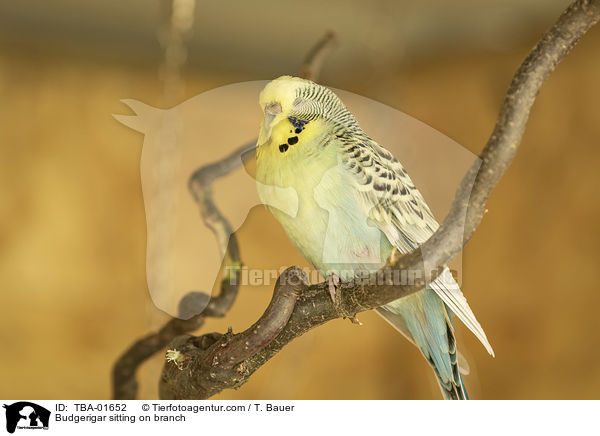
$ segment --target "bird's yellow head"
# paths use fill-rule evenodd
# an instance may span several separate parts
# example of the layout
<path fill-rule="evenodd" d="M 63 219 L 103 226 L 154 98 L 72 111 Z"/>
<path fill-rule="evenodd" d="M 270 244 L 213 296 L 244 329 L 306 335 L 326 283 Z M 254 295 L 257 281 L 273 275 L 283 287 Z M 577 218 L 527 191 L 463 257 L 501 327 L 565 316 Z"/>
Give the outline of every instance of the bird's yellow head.
<path fill-rule="evenodd" d="M 287 156 L 300 152 L 311 153 L 306 145 L 315 145 L 318 138 L 324 136 L 327 132 L 328 121 L 324 115 L 327 111 L 327 104 L 344 107 L 340 100 L 328 89 L 309 80 L 288 76 L 282 76 L 268 83 L 260 94 L 259 104 L 265 115 L 261 126 L 257 145 L 261 148 L 267 148 L 273 152 L 281 153 Z"/>
<path fill-rule="evenodd" d="M 258 144 L 264 144 L 271 136 L 273 127 L 278 125 L 281 121 L 288 118 L 300 101 L 298 97 L 299 90 L 311 82 L 302 79 L 289 76 L 283 76 L 268 83 L 260 94 L 259 99 L 259 105 L 263 111 L 264 117 L 259 136 Z"/>

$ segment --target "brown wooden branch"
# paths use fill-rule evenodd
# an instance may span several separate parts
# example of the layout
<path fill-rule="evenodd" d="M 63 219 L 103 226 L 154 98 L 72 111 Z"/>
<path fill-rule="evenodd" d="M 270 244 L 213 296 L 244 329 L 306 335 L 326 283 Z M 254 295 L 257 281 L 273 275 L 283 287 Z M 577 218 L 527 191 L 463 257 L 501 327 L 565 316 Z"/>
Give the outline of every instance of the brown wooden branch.
<path fill-rule="evenodd" d="M 223 159 L 199 168 L 190 177 L 188 187 L 199 208 L 204 222 L 212 231 L 216 238 L 225 265 L 233 268 L 225 268 L 226 273 L 221 281 L 220 292 L 217 296 L 211 296 L 203 292 L 190 292 L 179 302 L 179 318 L 171 319 L 158 331 L 134 342 L 115 362 L 112 372 L 113 399 L 136 399 L 139 384 L 135 377 L 137 370 L 142 363 L 174 341 L 178 343 L 179 337 L 200 328 L 207 317 L 223 317 L 232 306 L 237 296 L 240 281 L 241 259 L 237 239 L 228 220 L 220 211 L 214 202 L 212 185 L 215 180 L 228 174 L 241 166 L 244 153 L 254 148 L 256 143 L 255 139 L 244 144 Z M 335 37 L 332 31 L 328 33 L 310 50 L 303 64 L 299 76 L 316 80 L 326 55 L 334 47 Z M 290 314 L 293 307 L 287 297 L 287 287 L 283 286 L 280 299 L 274 299 L 269 307 L 278 308 L 277 313 L 267 310 L 261 322 L 269 326 L 281 320 L 276 317 L 288 312 L 283 311 L 278 316 L 280 306 L 288 307 Z M 252 348 L 248 348 L 253 354 L 274 338 L 261 335 L 255 338 L 265 338 L 265 343 L 261 342 Z M 263 326 L 263 332 L 270 331 Z"/>
<path fill-rule="evenodd" d="M 171 320 L 157 332 L 149 335 L 137 341 L 118 359 L 113 367 L 112 376 L 113 399 L 119 400 L 128 399 L 135 399 L 138 391 L 138 383 L 135 376 L 138 367 L 145 361 L 159 351 L 163 349 L 175 338 L 188 332 L 194 331 L 201 327 L 204 322 L 202 315 L 185 320 L 175 318 Z"/>
<path fill-rule="evenodd" d="M 501 108 L 494 130 L 480 156 L 465 176 L 457 192 L 449 213 L 440 228 L 417 250 L 401 256 L 394 252 L 386 267 L 362 281 L 345 283 L 332 305 L 326 284 L 322 283 L 303 289 L 299 294 L 289 320 L 279 334 L 261 350 L 237 364 L 238 372 L 225 369 L 219 372 L 207 367 L 203 356 L 214 355 L 223 344 L 222 335 L 212 334 L 199 337 L 180 337 L 171 345 L 179 350 L 181 359 L 186 364 L 179 368 L 171 362 L 166 363 L 160 383 L 161 396 L 171 399 L 205 399 L 227 388 L 238 388 L 260 367 L 290 341 L 315 327 L 335 318 L 352 316 L 356 313 L 378 307 L 422 289 L 438 275 L 431 270 L 438 271 L 458 253 L 473 234 L 483 216 L 487 199 L 511 162 L 520 143 L 531 108 L 544 81 L 574 45 L 600 18 L 600 0 L 579 0 L 572 3 L 531 52 L 514 75 Z M 405 284 L 396 284 L 393 279 L 395 271 L 409 271 L 415 280 Z M 232 350 L 228 356 L 237 363 L 245 353 L 236 355 Z M 200 343 L 203 353 L 197 351 Z"/>
<path fill-rule="evenodd" d="M 295 266 L 287 269 L 277 281 L 271 302 L 265 312 L 258 321 L 245 331 L 235 335 L 230 331 L 225 334 L 211 333 L 199 337 L 185 336 L 177 338 L 171 345 L 173 356 L 164 366 L 159 387 L 160 399 L 197 398 L 207 398 L 221 391 L 224 387 L 235 388 L 244 383 L 252 370 L 246 366 L 245 359 L 250 359 L 274 340 L 287 325 L 294 308 L 297 296 L 309 285 L 304 272 Z"/>

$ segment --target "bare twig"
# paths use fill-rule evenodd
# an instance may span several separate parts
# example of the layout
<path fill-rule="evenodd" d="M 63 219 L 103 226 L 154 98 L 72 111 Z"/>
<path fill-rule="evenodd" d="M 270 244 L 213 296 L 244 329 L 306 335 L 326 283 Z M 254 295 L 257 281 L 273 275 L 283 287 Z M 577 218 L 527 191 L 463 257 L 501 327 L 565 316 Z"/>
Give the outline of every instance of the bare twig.
<path fill-rule="evenodd" d="M 214 233 L 226 265 L 239 266 L 240 259 L 237 241 L 229 221 L 221 213 L 214 202 L 212 190 L 212 184 L 215 180 L 228 174 L 242 164 L 242 154 L 255 146 L 255 141 L 244 144 L 220 161 L 202 167 L 194 172 L 189 179 L 188 186 L 191 193 L 199 207 L 204 222 Z M 229 310 L 230 305 L 221 309 L 220 313 L 223 314 Z M 219 309 L 212 306 L 215 301 L 211 301 L 208 308 L 210 310 Z M 234 294 L 231 302 L 236 298 Z"/>
<path fill-rule="evenodd" d="M 211 355 L 223 343 L 215 340 L 208 344 L 215 334 L 192 338 L 179 337 L 172 345 L 180 348 L 183 357 L 194 370 L 174 372 L 167 364 L 161 380 L 161 394 L 168 398 L 207 398 L 226 388 L 239 387 L 260 367 L 290 341 L 315 327 L 335 318 L 352 316 L 359 312 L 375 308 L 420 290 L 437 277 L 437 274 L 428 274 L 423 265 L 439 270 L 459 252 L 472 235 L 482 219 L 487 199 L 511 162 L 519 145 L 531 108 L 542 84 L 574 45 L 600 17 L 600 0 L 578 0 L 568 7 L 555 24 L 542 38 L 527 57 L 513 77 L 500 111 L 495 128 L 480 156 L 482 163 L 476 162 L 465 176 L 457 192 L 449 213 L 438 231 L 417 250 L 402 256 L 394 253 L 385 268 L 370 277 L 367 283 L 346 283 L 335 304 L 331 304 L 327 285 L 323 283 L 311 286 L 300 292 L 290 318 L 280 334 L 257 353 L 241 361 L 237 366 L 241 371 L 221 379 L 196 360 L 196 355 L 190 351 L 191 347 L 204 342 L 203 355 Z M 395 286 L 389 273 L 398 270 L 422 272 L 411 284 Z M 236 363 L 244 353 L 237 355 L 230 356 Z"/>
<path fill-rule="evenodd" d="M 158 34 L 158 38 L 164 53 L 164 57 L 159 69 L 159 73 L 163 84 L 163 104 L 169 105 L 178 100 L 182 93 L 183 89 L 183 83 L 181 79 L 181 73 L 187 59 L 187 51 L 186 40 L 193 26 L 195 4 L 195 0 L 163 0 L 159 3 L 162 21 Z"/>
<path fill-rule="evenodd" d="M 113 388 L 113 398 L 118 400 L 125 399 L 135 399 L 138 389 L 138 383 L 135 377 L 136 370 L 141 364 L 157 352 L 165 348 L 174 338 L 191 331 L 197 330 L 204 322 L 203 316 L 196 316 L 187 320 L 177 319 L 172 319 L 156 333 L 150 335 L 137 341 L 118 359 L 113 368 L 112 376 Z"/>
<path fill-rule="evenodd" d="M 337 44 L 337 37 L 333 31 L 328 31 L 324 36 L 313 48 L 306 57 L 299 71 L 299 77 L 305 78 L 313 81 L 317 81 L 324 61 L 329 53 Z"/>

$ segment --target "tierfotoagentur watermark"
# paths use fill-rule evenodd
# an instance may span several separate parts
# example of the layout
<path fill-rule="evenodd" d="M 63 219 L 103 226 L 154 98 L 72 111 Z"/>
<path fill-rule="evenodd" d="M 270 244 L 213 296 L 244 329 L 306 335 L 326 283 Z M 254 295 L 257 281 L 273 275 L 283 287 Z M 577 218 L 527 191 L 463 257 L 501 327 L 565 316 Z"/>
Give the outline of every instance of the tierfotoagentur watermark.
<path fill-rule="evenodd" d="M 417 283 L 424 279 L 424 272 L 420 269 L 413 270 L 407 269 L 402 270 L 386 268 L 373 272 L 366 270 L 357 270 L 353 268 L 336 270 L 336 274 L 343 277 L 353 277 L 342 283 L 342 286 L 364 285 L 379 286 L 405 286 Z M 287 267 L 281 267 L 277 269 L 268 269 L 252 268 L 245 266 L 225 266 L 230 285 L 255 286 L 273 286 L 280 276 L 285 284 L 294 285 L 300 284 L 301 276 L 293 275 L 282 275 Z M 306 267 L 302 269 L 310 283 L 317 283 L 333 274 L 329 271 L 323 271 Z M 453 282 L 448 276 L 440 274 L 441 270 L 435 270 L 429 271 L 430 276 L 439 276 L 438 280 L 443 280 L 447 286 L 457 286 L 459 275 L 457 270 L 449 270 L 454 280 Z"/>

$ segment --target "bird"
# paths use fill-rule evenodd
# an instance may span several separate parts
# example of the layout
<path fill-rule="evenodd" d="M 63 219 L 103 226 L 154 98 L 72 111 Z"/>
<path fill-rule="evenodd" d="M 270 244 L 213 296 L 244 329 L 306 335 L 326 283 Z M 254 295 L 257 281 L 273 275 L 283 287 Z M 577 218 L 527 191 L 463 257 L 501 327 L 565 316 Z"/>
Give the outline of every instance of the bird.
<path fill-rule="evenodd" d="M 283 76 L 269 82 L 259 94 L 259 104 L 263 115 L 256 147 L 256 178 L 259 197 L 282 226 L 288 237 L 305 259 L 327 278 L 333 299 L 340 283 L 380 269 L 393 251 L 407 253 L 417 248 L 431 236 L 439 226 L 427 204 L 402 165 L 390 152 L 367 135 L 361 128 L 356 118 L 331 89 L 307 79 L 290 76 Z M 433 370 L 445 399 L 469 399 L 461 374 L 466 366 L 457 350 L 453 321 L 454 314 L 471 330 L 493 357 L 495 352 L 447 266 L 436 280 L 423 289 L 376 309 L 378 313 L 419 349 Z M 276 205 L 287 200 L 272 198 L 276 191 L 266 187 L 292 188 L 295 193 L 296 211 L 293 215 Z"/>

